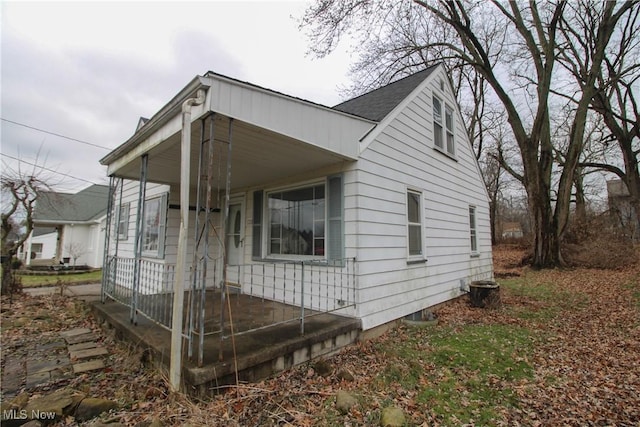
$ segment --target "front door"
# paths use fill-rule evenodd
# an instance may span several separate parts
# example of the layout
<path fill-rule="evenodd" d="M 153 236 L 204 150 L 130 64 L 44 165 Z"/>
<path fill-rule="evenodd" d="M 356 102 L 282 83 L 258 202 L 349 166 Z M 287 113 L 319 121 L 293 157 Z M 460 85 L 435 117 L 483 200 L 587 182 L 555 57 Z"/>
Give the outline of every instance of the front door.
<path fill-rule="evenodd" d="M 244 259 L 243 253 L 244 241 L 244 222 L 243 218 L 244 214 L 243 203 L 241 200 L 234 201 L 232 200 L 229 206 L 229 215 L 227 225 L 226 241 L 227 261 L 227 281 L 229 285 L 239 287 L 241 283 L 242 264 Z"/>

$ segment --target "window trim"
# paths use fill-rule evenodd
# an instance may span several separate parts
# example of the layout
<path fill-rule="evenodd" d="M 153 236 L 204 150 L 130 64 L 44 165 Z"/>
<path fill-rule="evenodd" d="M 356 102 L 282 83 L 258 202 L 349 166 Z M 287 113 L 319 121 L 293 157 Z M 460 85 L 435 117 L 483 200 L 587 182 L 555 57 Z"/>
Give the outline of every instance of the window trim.
<path fill-rule="evenodd" d="M 263 203 L 263 216 L 261 236 L 262 242 L 262 251 L 265 260 L 311 260 L 324 261 L 328 259 L 328 249 L 327 245 L 329 221 L 328 214 L 328 176 L 323 179 L 307 181 L 291 185 L 276 187 L 264 190 L 262 199 Z M 290 191 L 306 188 L 312 188 L 320 185 L 324 186 L 324 255 L 318 255 L 280 254 L 272 254 L 270 249 L 271 241 L 271 214 L 269 206 L 269 196 L 274 193 Z"/>
<path fill-rule="evenodd" d="M 443 129 L 444 135 L 444 139 L 443 141 L 444 145 L 443 150 L 445 150 L 447 154 L 451 156 L 455 156 L 455 128 L 454 109 L 447 104 L 445 104 L 445 126 Z M 447 116 L 449 115 L 451 119 L 450 128 L 447 122 Z M 449 142 L 449 135 L 451 138 L 451 148 Z"/>
<path fill-rule="evenodd" d="M 420 262 L 425 260 L 424 234 L 423 219 L 424 221 L 423 206 L 424 202 L 423 197 L 423 191 L 410 188 L 406 188 L 405 194 L 406 208 L 406 247 L 407 263 Z M 411 254 L 410 241 L 410 229 L 417 226 L 420 232 L 419 236 L 420 248 L 420 252 L 416 254 Z M 413 194 L 417 195 L 418 205 L 418 218 L 419 222 L 411 222 L 409 215 L 409 194 Z"/>
<path fill-rule="evenodd" d="M 119 204 L 118 214 L 116 224 L 116 239 L 119 241 L 124 241 L 128 240 L 129 223 L 131 203 L 129 202 Z M 126 226 L 124 229 L 124 233 L 120 233 L 120 226 L 122 221 L 124 217 L 126 222 Z M 124 209 L 126 212 L 126 216 L 122 215 Z"/>
<path fill-rule="evenodd" d="M 145 203 L 144 216 L 142 222 L 141 239 L 140 243 L 141 245 L 140 252 L 142 256 L 152 258 L 163 259 L 165 254 L 165 240 L 167 219 L 168 199 L 167 193 L 155 195 L 145 198 L 144 205 Z M 158 221 L 158 246 L 157 250 L 150 250 L 145 248 L 146 216 L 149 212 L 148 206 L 150 202 L 154 201 L 159 200 L 159 213 L 160 217 Z"/>
<path fill-rule="evenodd" d="M 443 118 L 443 101 L 439 97 L 434 94 L 432 97 L 432 106 L 433 128 L 433 143 L 435 148 L 444 152 L 445 150 L 445 141 L 443 138 L 444 133 Z M 436 100 L 439 105 L 440 110 L 439 114 L 436 113 Z M 437 141 L 438 139 L 436 135 L 439 135 L 440 139 L 441 145 L 438 145 Z M 437 127 L 437 126 L 439 126 L 439 133 Z"/>
<path fill-rule="evenodd" d="M 479 254 L 478 247 L 477 224 L 477 207 L 474 205 L 469 205 L 468 214 L 469 212 L 469 225 L 470 247 L 470 251 L 472 256 L 476 256 Z"/>

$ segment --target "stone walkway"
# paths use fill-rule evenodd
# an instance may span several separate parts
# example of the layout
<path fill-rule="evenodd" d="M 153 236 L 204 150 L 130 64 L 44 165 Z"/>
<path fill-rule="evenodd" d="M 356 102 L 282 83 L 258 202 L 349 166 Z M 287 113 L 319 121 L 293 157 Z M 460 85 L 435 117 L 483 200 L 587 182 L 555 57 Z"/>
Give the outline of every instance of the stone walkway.
<path fill-rule="evenodd" d="M 20 352 L 6 355 L 5 365 L 2 374 L 2 392 L 3 400 L 13 397 L 23 389 L 29 390 L 48 383 L 71 378 L 75 375 L 80 373 L 104 368 L 104 357 L 109 353 L 106 349 L 97 343 L 99 336 L 88 328 L 77 328 L 60 332 L 60 339 L 44 344 L 39 344 L 32 348 L 22 348 Z"/>

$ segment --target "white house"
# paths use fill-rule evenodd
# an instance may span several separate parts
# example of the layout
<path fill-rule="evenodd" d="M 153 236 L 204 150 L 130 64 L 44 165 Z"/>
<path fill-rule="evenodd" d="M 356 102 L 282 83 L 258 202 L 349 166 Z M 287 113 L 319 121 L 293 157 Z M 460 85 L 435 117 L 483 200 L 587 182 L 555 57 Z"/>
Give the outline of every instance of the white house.
<path fill-rule="evenodd" d="M 104 285 L 105 294 L 126 304 L 142 304 L 142 295 L 171 292 L 177 281 L 186 289 L 204 289 L 221 289 L 281 301 L 307 310 L 328 311 L 360 319 L 362 331 L 372 329 L 461 295 L 472 281 L 493 279 L 488 197 L 444 66 L 436 65 L 331 108 L 211 72 L 196 77 L 156 114 L 138 128 L 132 137 L 100 161 L 107 166 L 113 190 Z M 188 229 L 182 235 L 180 221 L 188 207 Z M 136 306 L 133 311 L 154 317 L 145 307 Z M 180 259 L 181 244 L 185 246 L 186 258 Z"/>
<path fill-rule="evenodd" d="M 74 194 L 55 192 L 42 192 L 37 199 L 33 216 L 34 228 L 25 245 L 24 261 L 28 265 L 40 265 L 57 266 L 61 264 L 101 268 L 103 263 L 104 247 L 104 232 L 106 225 L 107 206 L 109 187 L 104 185 L 92 185 Z"/>

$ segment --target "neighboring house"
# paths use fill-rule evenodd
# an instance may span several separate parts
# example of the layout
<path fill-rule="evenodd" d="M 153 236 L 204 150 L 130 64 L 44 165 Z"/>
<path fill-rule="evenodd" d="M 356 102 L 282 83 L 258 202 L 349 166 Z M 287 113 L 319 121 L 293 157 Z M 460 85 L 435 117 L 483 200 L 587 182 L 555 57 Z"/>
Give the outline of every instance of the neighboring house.
<path fill-rule="evenodd" d="M 638 217 L 631 201 L 631 197 L 628 188 L 621 179 L 607 180 L 607 187 L 609 211 L 613 222 L 614 227 L 618 228 L 630 237 L 636 239 L 640 239 L 640 225 L 638 222 Z"/>
<path fill-rule="evenodd" d="M 87 266 L 95 268 L 102 268 L 104 252 L 104 231 L 106 224 L 107 204 L 109 191 L 109 187 L 104 185 L 93 185 L 73 194 L 54 192 L 44 192 L 38 197 L 34 211 L 34 229 L 25 246 L 24 260 L 27 265 L 48 265 L 57 266 L 62 263 L 71 266 Z"/>
<path fill-rule="evenodd" d="M 131 138 L 100 161 L 107 166 L 114 194 L 103 288 L 107 295 L 126 304 L 137 304 L 130 290 L 143 294 L 169 292 L 173 289 L 179 244 L 186 244 L 185 288 L 214 289 L 225 283 L 236 291 L 360 319 L 362 330 L 368 330 L 462 295 L 472 281 L 493 279 L 488 196 L 444 66 L 437 65 L 330 108 L 211 72 L 196 77 L 164 107 L 140 127 Z M 190 190 L 188 239 L 180 241 L 181 184 Z M 181 166 L 181 141 L 190 137 L 190 167 Z M 186 118 L 187 127 L 181 138 L 182 118 Z"/>
<path fill-rule="evenodd" d="M 517 239 L 523 237 L 523 233 L 522 228 L 519 222 L 505 222 L 502 227 L 502 238 L 506 239 L 511 238 Z"/>

